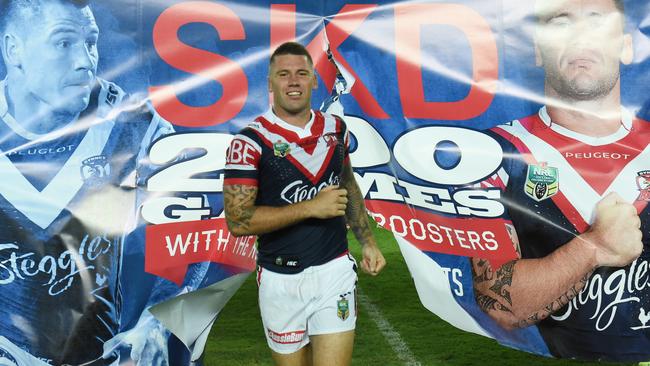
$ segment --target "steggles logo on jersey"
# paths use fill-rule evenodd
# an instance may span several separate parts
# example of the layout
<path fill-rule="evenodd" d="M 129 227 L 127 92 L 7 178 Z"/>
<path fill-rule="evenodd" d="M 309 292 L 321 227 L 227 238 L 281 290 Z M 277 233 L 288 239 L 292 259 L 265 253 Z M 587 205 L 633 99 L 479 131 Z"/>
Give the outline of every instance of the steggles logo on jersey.
<path fill-rule="evenodd" d="M 645 170 L 637 173 L 636 182 L 638 188 L 640 192 L 637 201 L 650 201 L 650 170 Z"/>
<path fill-rule="evenodd" d="M 558 192 L 559 186 L 559 176 L 557 168 L 549 166 L 543 162 L 538 165 L 528 165 L 527 175 L 524 190 L 527 195 L 538 202 L 553 196 Z"/>
<path fill-rule="evenodd" d="M 281 157 L 283 158 L 287 156 L 290 152 L 290 147 L 288 143 L 282 142 L 279 140 L 273 144 L 274 155 L 277 157 Z"/>
<path fill-rule="evenodd" d="M 84 181 L 88 184 L 93 186 L 101 184 L 107 180 L 110 175 L 110 164 L 106 156 L 102 155 L 98 155 L 86 159 L 82 161 L 81 171 L 81 175 Z"/>

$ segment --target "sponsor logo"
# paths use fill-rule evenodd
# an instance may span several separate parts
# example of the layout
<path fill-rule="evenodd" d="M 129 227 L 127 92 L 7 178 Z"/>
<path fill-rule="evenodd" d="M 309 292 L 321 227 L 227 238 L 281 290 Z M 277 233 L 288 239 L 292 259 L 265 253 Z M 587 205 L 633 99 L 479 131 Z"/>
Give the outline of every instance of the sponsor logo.
<path fill-rule="evenodd" d="M 271 330 L 267 328 L 267 332 L 268 336 L 273 342 L 283 344 L 288 344 L 299 343 L 303 340 L 305 331 L 304 330 L 300 331 L 292 331 L 284 333 L 278 333 Z"/>
<path fill-rule="evenodd" d="M 340 299 L 338 300 L 337 301 L 337 315 L 341 320 L 345 321 L 349 316 L 350 315 L 349 310 L 349 303 L 347 299 L 347 295 L 351 294 L 348 291 L 348 293 L 340 295 Z"/>
<path fill-rule="evenodd" d="M 22 156 L 31 155 L 42 155 L 59 154 L 73 151 L 76 147 L 76 145 L 65 145 L 67 146 L 62 146 L 46 148 L 32 148 L 21 150 L 12 150 L 7 152 L 6 155 L 9 156 L 18 155 Z"/>
<path fill-rule="evenodd" d="M 637 201 L 650 201 L 650 170 L 645 170 L 637 173 L 636 182 L 638 188 L 640 192 Z"/>
<path fill-rule="evenodd" d="M 290 152 L 290 147 L 288 143 L 282 142 L 279 140 L 273 144 L 274 156 L 283 158 L 287 156 Z"/>
<path fill-rule="evenodd" d="M 106 156 L 102 155 L 98 155 L 86 159 L 82 161 L 81 172 L 82 179 L 88 184 L 92 186 L 96 186 L 106 182 L 111 173 L 110 164 Z"/>
<path fill-rule="evenodd" d="M 594 322 L 595 331 L 604 331 L 615 323 L 619 326 L 623 322 L 629 325 L 631 330 L 637 330 L 650 328 L 650 309 L 642 308 L 648 304 L 640 298 L 646 297 L 650 286 L 650 261 L 637 259 L 629 267 L 619 269 L 607 275 L 597 273 L 593 275 L 580 293 L 569 302 L 564 313 L 557 313 L 551 316 L 555 321 L 563 321 L 569 318 L 574 311 L 586 311 L 583 306 L 594 309 L 592 314 L 587 314 Z M 631 306 L 625 309 L 621 306 L 627 303 L 640 303 L 639 311 L 631 311 Z M 625 318 L 617 322 L 619 312 Z M 638 319 L 638 323 L 634 321 L 634 317 Z"/>
<path fill-rule="evenodd" d="M 332 172 L 327 181 L 323 182 L 317 186 L 314 186 L 310 184 L 303 184 L 303 180 L 297 180 L 288 184 L 281 192 L 281 199 L 290 204 L 295 203 L 314 198 L 321 190 L 330 185 L 339 185 L 341 179 Z"/>
<path fill-rule="evenodd" d="M 91 237 L 87 234 L 80 243 L 79 252 L 73 249 L 67 250 L 56 256 L 48 255 L 42 256 L 36 252 L 28 252 L 24 253 L 19 251 L 20 247 L 15 243 L 0 243 L 0 258 L 5 258 L 0 261 L 0 286 L 8 285 L 16 281 L 28 281 L 40 282 L 42 286 L 46 287 L 48 295 L 53 296 L 60 295 L 72 287 L 76 279 L 82 277 L 85 273 L 95 274 L 95 283 L 97 287 L 104 286 L 108 277 L 99 271 L 106 271 L 101 267 L 96 269 L 96 263 L 99 257 L 111 255 L 113 249 L 118 243 L 118 238 L 112 240 L 105 236 Z"/>
<path fill-rule="evenodd" d="M 559 176 L 557 168 L 546 165 L 546 163 L 542 163 L 538 165 L 528 165 L 527 175 L 524 190 L 527 195 L 538 202 L 553 196 L 559 191 Z"/>
<path fill-rule="evenodd" d="M 629 160 L 631 156 L 630 154 L 624 154 L 612 152 L 608 152 L 602 151 L 604 152 L 584 152 L 586 153 L 578 152 L 565 152 L 564 154 L 567 159 L 601 159 L 622 160 Z"/>

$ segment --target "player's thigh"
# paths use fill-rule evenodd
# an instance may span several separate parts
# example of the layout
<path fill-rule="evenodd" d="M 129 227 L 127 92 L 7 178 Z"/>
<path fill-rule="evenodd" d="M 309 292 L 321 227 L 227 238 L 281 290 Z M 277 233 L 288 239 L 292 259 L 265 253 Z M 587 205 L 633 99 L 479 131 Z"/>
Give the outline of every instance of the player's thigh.
<path fill-rule="evenodd" d="M 312 358 L 311 345 L 308 344 L 297 351 L 293 353 L 288 354 L 284 354 L 276 352 L 272 350 L 272 357 L 274 361 L 277 366 L 310 366 L 313 364 L 311 362 Z"/>
<path fill-rule="evenodd" d="M 337 333 L 314 335 L 310 337 L 311 342 L 313 366 L 343 366 L 350 365 L 352 355 L 355 333 L 354 329 L 346 332 Z"/>

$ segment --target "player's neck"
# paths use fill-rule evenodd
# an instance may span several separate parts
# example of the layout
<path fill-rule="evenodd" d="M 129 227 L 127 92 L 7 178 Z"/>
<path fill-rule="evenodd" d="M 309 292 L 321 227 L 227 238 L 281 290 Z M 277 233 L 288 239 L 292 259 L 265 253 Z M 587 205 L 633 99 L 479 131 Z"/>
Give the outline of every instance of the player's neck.
<path fill-rule="evenodd" d="M 28 93 L 23 93 L 19 88 L 13 89 L 9 84 L 5 93 L 7 104 L 9 114 L 14 118 L 17 126 L 10 126 L 19 134 L 30 139 L 53 132 L 62 126 L 66 126 L 79 116 L 66 113 L 58 113 L 50 106 Z"/>
<path fill-rule="evenodd" d="M 620 92 L 613 91 L 602 98 L 585 101 L 566 100 L 561 97 L 547 91 L 547 99 L 546 108 L 549 116 L 552 122 L 577 133 L 588 136 L 595 137 L 601 137 L 608 136 L 618 131 L 622 122 L 620 98 Z"/>
<path fill-rule="evenodd" d="M 308 108 L 295 113 L 292 113 L 281 108 L 273 106 L 273 111 L 276 116 L 285 122 L 292 125 L 300 128 L 304 128 L 308 124 L 311 119 L 311 109 Z"/>

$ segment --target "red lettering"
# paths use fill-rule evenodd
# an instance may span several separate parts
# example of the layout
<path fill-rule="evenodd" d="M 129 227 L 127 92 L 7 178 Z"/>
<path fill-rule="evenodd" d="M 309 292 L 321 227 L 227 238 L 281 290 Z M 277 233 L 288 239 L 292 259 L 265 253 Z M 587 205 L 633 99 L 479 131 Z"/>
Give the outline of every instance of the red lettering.
<path fill-rule="evenodd" d="M 248 143 L 244 141 L 238 139 L 234 139 L 231 143 L 230 147 L 227 153 L 227 164 L 249 165 L 256 166 L 256 160 L 259 156 L 259 154 L 255 148 Z"/>
<path fill-rule="evenodd" d="M 395 48 L 397 59 L 397 72 L 400 95 L 404 116 L 408 118 L 423 118 L 443 120 L 463 120 L 473 118 L 483 113 L 490 105 L 493 99 L 498 78 L 498 56 L 496 42 L 488 24 L 477 12 L 466 6 L 454 4 L 395 4 Z M 471 47 L 473 72 L 470 91 L 463 100 L 450 102 L 425 102 L 421 70 L 422 60 L 420 48 L 420 30 L 422 24 L 444 24 L 456 27 L 465 33 Z"/>
<path fill-rule="evenodd" d="M 389 117 L 345 59 L 338 51 L 338 47 L 363 23 L 368 16 L 377 6 L 376 4 L 346 4 L 339 13 L 335 15 L 322 31 L 306 46 L 312 56 L 315 67 L 328 89 L 332 89 L 336 73 L 334 66 L 329 62 L 323 49 L 323 44 L 326 34 L 330 44 L 330 48 L 334 57 L 355 77 L 356 81 L 351 93 L 355 98 L 364 112 L 372 118 L 385 119 Z M 295 7 L 288 5 L 272 5 L 271 20 L 271 46 L 273 47 L 287 41 L 295 40 L 295 15 L 291 15 L 290 12 L 295 12 Z M 292 30 L 287 29 L 291 26 Z"/>
<path fill-rule="evenodd" d="M 176 90 L 182 90 L 182 86 L 167 85 L 163 86 L 153 86 L 149 88 L 150 97 L 157 112 L 165 119 L 176 125 L 188 127 L 196 127 L 209 126 L 226 122 L 236 116 L 244 106 L 248 93 L 248 81 L 242 68 L 235 62 L 223 56 L 186 45 L 179 40 L 177 34 L 182 26 L 192 23 L 206 23 L 214 27 L 222 40 L 245 40 L 244 28 L 238 16 L 231 10 L 225 6 L 215 3 L 203 1 L 195 1 L 177 4 L 168 8 L 158 17 L 153 29 L 153 44 L 159 56 L 168 64 L 180 70 L 199 76 L 203 79 L 213 80 L 221 84 L 223 92 L 221 98 L 211 105 L 197 107 L 184 104 L 176 97 Z"/>

